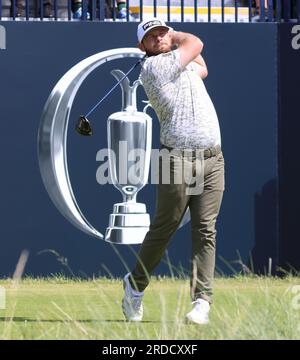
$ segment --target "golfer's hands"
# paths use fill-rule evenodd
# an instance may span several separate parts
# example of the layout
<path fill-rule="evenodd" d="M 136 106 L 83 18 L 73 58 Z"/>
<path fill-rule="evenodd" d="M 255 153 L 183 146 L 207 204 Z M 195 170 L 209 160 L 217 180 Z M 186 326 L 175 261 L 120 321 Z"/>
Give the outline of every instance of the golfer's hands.
<path fill-rule="evenodd" d="M 206 64 L 202 56 L 200 55 L 198 55 L 193 61 L 193 65 L 196 72 L 201 78 L 202 79 L 206 78 L 208 76 L 208 72 Z"/>

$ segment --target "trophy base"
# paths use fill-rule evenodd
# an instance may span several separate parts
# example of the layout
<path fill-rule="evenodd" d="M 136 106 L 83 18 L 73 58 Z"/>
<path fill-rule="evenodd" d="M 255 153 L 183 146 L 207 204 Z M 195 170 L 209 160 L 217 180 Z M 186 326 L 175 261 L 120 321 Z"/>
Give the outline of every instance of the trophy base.
<path fill-rule="evenodd" d="M 106 230 L 105 237 L 105 241 L 118 244 L 138 244 L 142 243 L 146 235 L 149 230 L 150 223 L 150 219 L 149 214 L 146 213 L 146 206 L 141 203 L 125 203 L 119 203 L 114 205 L 113 210 L 113 214 L 110 215 L 109 222 L 109 226 Z"/>
<path fill-rule="evenodd" d="M 118 227 L 112 228 L 108 227 L 106 231 L 105 236 L 105 241 L 112 243 L 128 245 L 135 244 L 140 244 L 144 241 L 145 236 L 149 230 L 149 227 Z"/>

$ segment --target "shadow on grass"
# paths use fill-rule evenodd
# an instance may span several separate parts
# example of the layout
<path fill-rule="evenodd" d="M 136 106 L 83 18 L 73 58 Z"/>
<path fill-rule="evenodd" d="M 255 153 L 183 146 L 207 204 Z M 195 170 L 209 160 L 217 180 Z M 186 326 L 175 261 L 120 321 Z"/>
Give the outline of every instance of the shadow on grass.
<path fill-rule="evenodd" d="M 114 320 L 110 319 L 77 319 L 73 320 L 67 319 L 36 319 L 21 317 L 12 317 L 14 318 L 6 317 L 0 317 L 0 322 L 10 321 L 19 322 L 36 322 L 65 323 L 72 323 L 76 322 L 83 323 L 91 323 L 95 322 L 110 323 L 127 323 L 127 321 L 122 319 L 123 320 L 119 319 Z M 138 323 L 161 323 L 161 321 L 149 320 L 143 320 Z M 164 321 L 167 323 L 172 323 L 175 321 Z"/>

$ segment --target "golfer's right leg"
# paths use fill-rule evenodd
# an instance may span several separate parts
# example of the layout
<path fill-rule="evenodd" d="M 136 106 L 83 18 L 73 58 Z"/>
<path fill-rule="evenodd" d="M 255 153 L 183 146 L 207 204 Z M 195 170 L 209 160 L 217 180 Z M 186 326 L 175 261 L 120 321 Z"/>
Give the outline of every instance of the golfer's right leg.
<path fill-rule="evenodd" d="M 161 260 L 171 237 L 177 229 L 186 210 L 189 198 L 186 194 L 186 186 L 183 180 L 180 184 L 175 184 L 174 178 L 171 176 L 181 171 L 182 165 L 182 159 L 177 157 L 170 162 L 171 184 L 163 184 L 161 178 L 157 186 L 156 203 L 156 210 L 154 218 L 149 230 L 140 248 L 136 265 L 129 278 L 131 284 L 134 289 L 140 292 L 144 290 L 149 283 L 150 275 Z M 163 161 L 160 161 L 160 175 L 162 167 L 166 165 Z"/>

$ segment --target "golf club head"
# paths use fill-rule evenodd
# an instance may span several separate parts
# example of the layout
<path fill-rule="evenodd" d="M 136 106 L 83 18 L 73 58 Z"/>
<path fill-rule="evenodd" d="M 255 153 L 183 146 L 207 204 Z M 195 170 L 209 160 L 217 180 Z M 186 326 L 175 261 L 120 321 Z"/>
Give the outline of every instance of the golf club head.
<path fill-rule="evenodd" d="M 92 129 L 89 122 L 85 116 L 80 116 L 80 117 L 77 124 L 75 128 L 77 132 L 81 135 L 86 136 L 91 136 L 93 133 Z"/>

